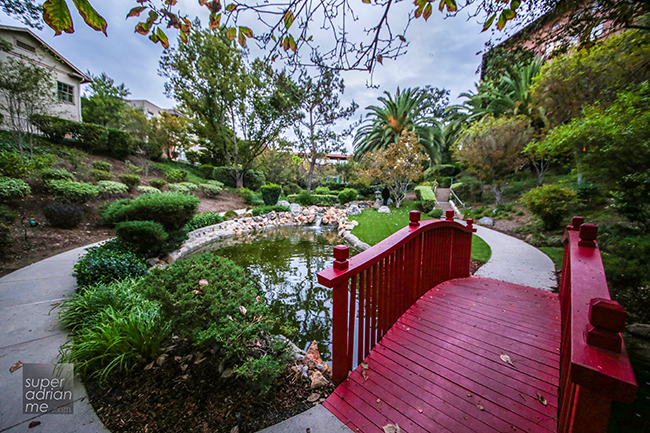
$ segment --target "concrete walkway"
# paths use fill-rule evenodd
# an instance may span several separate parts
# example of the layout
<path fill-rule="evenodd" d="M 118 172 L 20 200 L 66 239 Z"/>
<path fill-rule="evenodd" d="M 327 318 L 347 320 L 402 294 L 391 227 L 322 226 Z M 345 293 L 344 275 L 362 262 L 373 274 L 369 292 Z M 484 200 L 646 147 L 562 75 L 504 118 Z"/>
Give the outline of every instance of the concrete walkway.
<path fill-rule="evenodd" d="M 0 432 L 40 432 L 90 433 L 107 432 L 95 414 L 89 402 L 83 385 L 79 379 L 75 380 L 74 397 L 74 414 L 45 414 L 37 416 L 22 413 L 22 368 L 10 373 L 10 367 L 17 362 L 28 363 L 56 363 L 60 346 L 66 341 L 67 331 L 59 326 L 54 306 L 65 296 L 73 292 L 76 286 L 75 280 L 71 275 L 75 263 L 86 247 L 82 247 L 49 258 L 16 271 L 0 279 L 0 321 L 3 331 L 0 335 Z M 36 420 L 42 424 L 29 430 L 29 423 Z"/>
<path fill-rule="evenodd" d="M 93 411 L 80 380 L 76 380 L 74 415 L 48 414 L 37 416 L 22 414 L 22 368 L 10 374 L 9 368 L 18 361 L 25 363 L 53 363 L 57 361 L 59 348 L 65 341 L 68 332 L 59 326 L 54 306 L 75 289 L 76 284 L 71 275 L 75 263 L 86 247 L 82 247 L 47 259 L 14 272 L 0 279 L 0 322 L 4 331 L 0 336 L 0 433 L 28 431 L 30 421 L 40 421 L 41 425 L 31 431 L 95 433 L 107 432 Z M 556 286 L 553 262 L 545 254 L 522 241 L 504 234 L 479 226 L 477 233 L 492 248 L 492 257 L 476 274 L 480 276 L 542 289 L 550 290 Z M 320 404 L 308 411 L 262 431 L 264 433 L 304 433 L 309 428 L 312 433 L 326 432 L 341 433 L 352 431 Z"/>

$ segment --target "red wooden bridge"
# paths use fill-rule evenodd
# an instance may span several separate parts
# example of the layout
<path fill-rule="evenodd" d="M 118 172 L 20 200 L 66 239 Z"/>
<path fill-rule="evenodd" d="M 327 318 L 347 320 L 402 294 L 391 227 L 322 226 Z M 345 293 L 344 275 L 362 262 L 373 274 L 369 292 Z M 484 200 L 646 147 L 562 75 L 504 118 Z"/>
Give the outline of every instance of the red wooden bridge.
<path fill-rule="evenodd" d="M 597 227 L 576 216 L 564 235 L 565 249 L 560 295 L 532 288 L 470 276 L 472 220 L 463 225 L 453 221 L 453 211 L 447 211 L 446 220 L 420 222 L 420 213 L 414 210 L 410 217 L 410 225 L 372 248 L 349 259 L 347 246 L 334 247 L 335 266 L 318 274 L 319 282 L 333 289 L 333 378 L 338 387 L 323 405 L 355 432 L 380 432 L 388 424 L 399 425 L 402 432 L 606 432 L 612 400 L 633 402 L 637 386 L 621 335 L 627 315 L 624 309 L 610 299 L 596 238 Z"/>

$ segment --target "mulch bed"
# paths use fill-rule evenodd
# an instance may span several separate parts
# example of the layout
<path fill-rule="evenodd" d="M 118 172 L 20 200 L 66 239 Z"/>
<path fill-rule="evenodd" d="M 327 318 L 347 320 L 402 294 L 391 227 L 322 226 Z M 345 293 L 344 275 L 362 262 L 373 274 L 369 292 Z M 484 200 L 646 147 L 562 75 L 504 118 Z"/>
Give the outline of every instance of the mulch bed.
<path fill-rule="evenodd" d="M 127 374 L 121 373 L 115 374 L 101 386 L 95 382 L 85 383 L 91 403 L 102 422 L 112 432 L 146 433 L 163 432 L 226 432 L 253 433 L 307 410 L 322 401 L 335 389 L 333 385 L 312 391 L 299 374 L 288 369 L 265 396 L 250 390 L 244 381 L 235 377 L 222 378 L 219 372 L 220 359 L 209 351 L 200 352 L 184 339 L 176 343 L 163 364 L 146 370 L 140 365 Z M 306 401 L 314 393 L 320 394 L 320 398 L 315 402 Z"/>

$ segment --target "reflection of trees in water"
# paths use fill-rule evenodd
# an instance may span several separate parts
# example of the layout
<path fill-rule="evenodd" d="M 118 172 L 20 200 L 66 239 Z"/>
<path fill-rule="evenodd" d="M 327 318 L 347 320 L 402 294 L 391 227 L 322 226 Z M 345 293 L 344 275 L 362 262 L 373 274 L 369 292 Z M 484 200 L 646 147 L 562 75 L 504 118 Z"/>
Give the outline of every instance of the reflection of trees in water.
<path fill-rule="evenodd" d="M 324 359 L 330 359 L 331 331 L 331 290 L 318 284 L 316 274 L 332 265 L 332 246 L 340 243 L 336 231 L 292 228 L 282 228 L 262 232 L 252 235 L 244 235 L 213 245 L 219 254 L 229 258 L 249 271 L 252 281 L 260 287 L 273 310 L 281 319 L 299 329 L 298 336 L 293 338 L 300 348 L 304 348 L 308 342 L 315 340 L 319 343 L 319 348 Z"/>

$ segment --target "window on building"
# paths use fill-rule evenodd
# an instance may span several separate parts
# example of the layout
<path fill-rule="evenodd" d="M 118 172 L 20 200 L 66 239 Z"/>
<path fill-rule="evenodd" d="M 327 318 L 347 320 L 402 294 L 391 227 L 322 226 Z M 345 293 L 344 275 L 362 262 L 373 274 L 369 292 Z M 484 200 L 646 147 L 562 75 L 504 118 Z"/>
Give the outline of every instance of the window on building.
<path fill-rule="evenodd" d="M 33 46 L 26 43 L 19 39 L 16 39 L 16 46 L 32 53 L 36 53 L 36 48 Z"/>
<path fill-rule="evenodd" d="M 61 102 L 74 103 L 74 86 L 61 82 L 57 82 L 57 92 L 58 100 Z"/>

